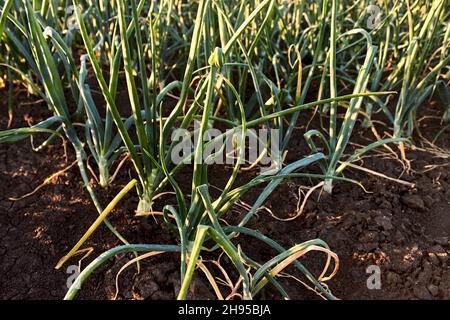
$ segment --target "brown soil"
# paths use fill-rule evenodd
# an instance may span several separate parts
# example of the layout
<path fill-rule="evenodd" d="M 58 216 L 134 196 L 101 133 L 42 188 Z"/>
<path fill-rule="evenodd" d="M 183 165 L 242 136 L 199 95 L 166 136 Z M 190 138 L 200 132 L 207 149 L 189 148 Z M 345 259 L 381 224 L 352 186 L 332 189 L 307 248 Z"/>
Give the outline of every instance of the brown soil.
<path fill-rule="evenodd" d="M 369 193 L 356 185 L 348 183 L 336 183 L 332 196 L 314 193 L 307 203 L 303 215 L 290 222 L 277 221 L 264 210 L 249 223 L 249 227 L 256 229 L 287 247 L 314 238 L 321 238 L 338 254 L 341 264 L 338 274 L 328 284 L 331 291 L 341 299 L 450 299 L 450 169 L 448 155 L 450 148 L 450 134 L 447 130 L 435 143 L 447 152 L 447 157 L 435 150 L 409 149 L 406 156 L 412 161 L 410 173 L 402 175 L 401 179 L 415 183 L 416 189 L 354 169 L 347 169 L 346 176 L 361 182 Z M 53 173 L 66 167 L 74 160 L 69 146 L 68 160 L 59 142 L 39 153 L 32 152 L 30 141 L 26 140 L 12 145 L 0 144 L 0 287 L 0 299 L 61 299 L 67 290 L 66 282 L 69 275 L 64 268 L 55 271 L 55 264 L 76 242 L 97 217 L 97 213 L 80 181 L 78 168 L 74 166 L 35 194 L 20 201 L 9 201 L 10 197 L 20 196 L 31 191 Z M 121 274 L 118 299 L 173 299 L 179 287 L 179 256 L 172 254 L 164 254 L 143 261 L 140 274 L 133 265 Z M 161 219 L 134 217 L 137 197 L 129 194 L 113 212 L 110 218 L 111 223 L 132 243 L 149 243 L 172 244 L 177 242 Z M 109 261 L 93 274 L 82 288 L 79 299 L 112 299 L 115 294 L 115 276 L 119 270 L 132 256 L 123 254 Z M 264 205 L 282 219 L 294 215 L 298 200 L 296 195 L 299 186 L 314 183 L 306 179 L 294 179 L 280 185 Z M 102 252 L 121 243 L 102 225 L 84 245 L 95 251 L 81 262 L 84 266 Z M 398 177 L 403 170 L 400 162 L 374 152 L 358 164 L 393 177 Z M 19 105 L 23 98 L 19 98 L 13 127 L 26 126 L 26 118 L 35 123 L 47 115 L 44 105 Z M 240 243 L 246 253 L 256 261 L 263 262 L 271 258 L 275 253 L 253 239 L 242 236 Z M 430 141 L 441 127 L 438 118 L 440 111 L 438 104 L 431 104 L 421 125 Z M 283 279 L 283 284 L 293 299 L 314 299 L 319 297 L 293 279 Z M 190 298 L 214 298 L 214 294 L 199 270 L 189 293 Z M 129 179 L 130 171 L 122 170 L 113 188 L 106 190 L 96 189 L 105 206 Z M 298 159 L 308 151 L 301 136 L 304 129 L 298 129 L 292 140 L 288 161 Z M 381 290 L 369 290 L 366 285 L 367 277 L 366 268 L 373 264 L 380 266 L 382 283 Z M 311 253 L 301 259 L 316 275 L 325 261 L 320 254 Z M 211 167 L 211 184 L 220 187 L 229 172 L 227 168 Z M 356 128 L 354 141 L 366 145 L 371 133 Z M 257 297 L 264 299 L 279 298 L 269 287 Z M 262 189 L 258 188 L 246 196 L 245 201 L 251 204 Z M 156 207 L 175 201 L 170 195 L 162 198 L 156 203 Z M 241 209 L 233 211 L 227 218 L 231 221 L 246 213 Z M 178 178 L 189 186 L 189 167 Z M 2 111 L 0 130 L 6 129 L 6 114 Z M 240 179 L 247 180 L 256 174 L 244 174 Z M 0 109 L 5 110 L 6 100 L 2 99 Z M 222 257 L 223 266 L 227 267 L 227 259 Z M 68 263 L 77 264 L 75 257 Z"/>

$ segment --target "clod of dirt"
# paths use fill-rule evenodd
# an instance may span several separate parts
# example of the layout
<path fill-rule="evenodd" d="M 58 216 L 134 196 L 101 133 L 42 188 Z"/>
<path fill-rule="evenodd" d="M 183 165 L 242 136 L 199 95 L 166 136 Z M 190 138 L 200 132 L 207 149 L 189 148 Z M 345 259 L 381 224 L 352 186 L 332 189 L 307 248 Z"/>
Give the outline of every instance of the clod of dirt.
<path fill-rule="evenodd" d="M 137 290 L 133 291 L 136 293 L 133 296 L 133 298 L 139 300 L 143 300 L 149 297 L 150 297 L 159 290 L 159 288 L 158 284 L 154 281 L 148 278 L 146 278 L 137 282 Z"/>
<path fill-rule="evenodd" d="M 436 285 L 432 284 L 429 284 L 427 287 L 428 291 L 434 296 L 432 297 L 436 297 L 439 293 L 439 289 Z"/>
<path fill-rule="evenodd" d="M 374 220 L 383 230 L 388 231 L 393 229 L 393 224 L 392 226 L 391 218 L 387 216 L 378 216 L 374 218 Z"/>
<path fill-rule="evenodd" d="M 413 292 L 415 296 L 419 299 L 424 300 L 428 300 L 432 299 L 432 296 L 428 290 L 424 285 L 413 286 Z"/>
<path fill-rule="evenodd" d="M 412 209 L 419 210 L 425 210 L 425 205 L 423 200 L 420 196 L 416 195 L 403 195 L 401 198 L 402 203 L 406 205 L 408 207 Z"/>

